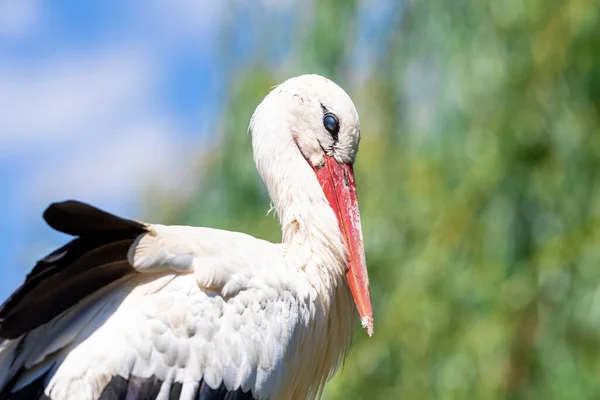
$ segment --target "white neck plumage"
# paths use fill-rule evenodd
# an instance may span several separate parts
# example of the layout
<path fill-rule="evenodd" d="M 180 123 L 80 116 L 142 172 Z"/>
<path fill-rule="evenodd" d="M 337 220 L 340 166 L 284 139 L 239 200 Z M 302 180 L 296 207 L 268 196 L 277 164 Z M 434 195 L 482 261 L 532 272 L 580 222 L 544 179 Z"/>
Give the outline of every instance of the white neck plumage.
<path fill-rule="evenodd" d="M 297 354 L 291 362 L 296 370 L 296 382 L 303 382 L 317 398 L 326 381 L 335 371 L 341 363 L 350 344 L 354 325 L 356 321 L 356 314 L 352 298 L 345 277 L 346 266 L 345 255 L 345 247 L 335 214 L 327 201 L 312 169 L 292 143 L 284 152 L 280 146 L 278 155 L 270 158 L 273 163 L 279 162 L 279 168 L 264 168 L 259 161 L 260 153 L 257 154 L 257 166 L 267 186 L 282 227 L 282 244 L 286 247 L 289 264 L 303 270 L 307 280 L 319 294 L 315 300 L 313 319 L 303 339 L 306 344 L 306 354 Z"/>
<path fill-rule="evenodd" d="M 335 284 L 345 276 L 345 247 L 336 216 L 330 206 L 309 163 L 305 160 L 291 136 L 275 135 L 262 132 L 258 121 L 253 120 L 254 155 L 257 168 L 267 187 L 282 228 L 282 243 L 291 247 L 301 248 L 314 257 L 318 258 L 320 268 L 319 275 Z M 273 140 L 274 136 L 280 140 Z"/>
<path fill-rule="evenodd" d="M 284 96 L 276 97 L 271 93 L 258 107 L 251 120 L 252 140 L 256 166 L 268 190 L 282 228 L 282 245 L 286 252 L 289 266 L 298 269 L 318 295 L 311 297 L 313 314 L 302 333 L 303 351 L 290 361 L 297 375 L 296 383 L 307 385 L 314 394 L 319 393 L 324 383 L 340 364 L 350 343 L 356 316 L 355 308 L 346 277 L 346 247 L 336 214 L 332 208 L 310 163 L 301 152 L 296 141 L 304 135 L 309 135 L 310 126 L 305 125 L 301 133 L 296 123 L 303 117 L 290 115 L 285 102 L 296 101 Z M 320 154 L 320 148 L 310 152 L 312 157 Z M 320 160 L 312 160 L 312 165 L 317 165 Z"/>

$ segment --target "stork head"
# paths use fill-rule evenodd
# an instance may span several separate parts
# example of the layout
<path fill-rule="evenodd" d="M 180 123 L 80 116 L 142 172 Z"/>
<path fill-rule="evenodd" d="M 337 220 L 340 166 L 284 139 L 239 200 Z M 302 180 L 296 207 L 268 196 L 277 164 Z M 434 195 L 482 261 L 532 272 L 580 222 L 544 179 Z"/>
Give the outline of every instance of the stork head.
<path fill-rule="evenodd" d="M 328 204 L 335 216 L 346 247 L 346 278 L 364 327 L 371 336 L 373 332 L 372 310 L 353 167 L 360 138 L 359 117 L 353 102 L 343 89 L 330 80 L 319 75 L 302 75 L 288 80 L 272 90 L 259 106 L 252 117 L 251 126 L 255 159 L 259 170 L 276 205 L 283 203 L 281 199 L 291 196 L 305 196 L 308 203 L 322 201 Z M 288 190 L 293 186 L 297 191 Z"/>

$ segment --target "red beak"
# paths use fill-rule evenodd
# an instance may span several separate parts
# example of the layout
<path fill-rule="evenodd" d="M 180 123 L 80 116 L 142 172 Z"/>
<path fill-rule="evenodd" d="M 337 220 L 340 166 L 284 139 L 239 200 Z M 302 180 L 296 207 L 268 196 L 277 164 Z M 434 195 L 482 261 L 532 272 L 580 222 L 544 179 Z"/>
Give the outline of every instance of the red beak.
<path fill-rule="evenodd" d="M 315 170 L 319 182 L 330 205 L 336 214 L 341 232 L 345 240 L 347 251 L 347 266 L 346 277 L 363 325 L 370 337 L 373 333 L 373 320 L 368 277 L 366 265 L 358 204 L 356 193 L 355 179 L 352 164 L 340 164 L 333 158 L 325 155 L 325 165 Z"/>

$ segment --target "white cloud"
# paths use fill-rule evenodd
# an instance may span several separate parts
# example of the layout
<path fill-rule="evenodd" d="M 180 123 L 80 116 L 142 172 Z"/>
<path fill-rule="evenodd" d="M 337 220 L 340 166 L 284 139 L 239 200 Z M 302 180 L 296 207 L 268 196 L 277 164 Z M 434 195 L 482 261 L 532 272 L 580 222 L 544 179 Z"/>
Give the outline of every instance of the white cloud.
<path fill-rule="evenodd" d="M 20 37 L 32 34 L 40 25 L 42 9 L 39 0 L 0 0 L 0 37 L 6 37 L 11 38 Z"/>
<path fill-rule="evenodd" d="M 117 49 L 95 49 L 82 53 L 74 53 L 35 64 L 0 66 L 0 157 L 17 157 L 23 168 L 16 171 L 19 183 L 8 194 L 24 215 L 37 215 L 49 202 L 72 198 L 80 199 L 117 211 L 131 211 L 138 208 L 144 191 L 148 186 L 174 188 L 185 171 L 191 149 L 183 143 L 187 132 L 182 132 L 168 113 L 157 93 L 162 83 L 161 69 L 151 56 L 138 49 L 121 48 Z"/>
<path fill-rule="evenodd" d="M 227 15 L 232 5 L 225 1 L 174 0 L 167 2 L 159 0 L 147 2 L 141 12 L 147 13 L 145 17 L 150 22 L 149 25 L 152 26 L 152 31 L 147 33 L 159 32 L 163 39 L 165 35 L 174 35 L 180 39 L 185 37 L 197 39 L 200 37 L 207 41 L 213 40 L 217 33 L 223 17 Z"/>
<path fill-rule="evenodd" d="M 27 179 L 27 186 L 23 191 L 28 199 L 42 203 L 69 198 L 78 198 L 93 202 L 106 202 L 110 200 L 139 197 L 141 189 L 148 184 L 163 186 L 175 185 L 185 169 L 185 148 L 179 135 L 174 132 L 172 127 L 159 121 L 149 120 L 129 123 L 122 126 L 116 126 L 104 135 L 99 131 L 83 146 L 65 148 L 62 154 L 49 155 L 41 163 L 32 176 Z"/>
<path fill-rule="evenodd" d="M 146 99 L 152 90 L 157 74 L 149 57 L 139 52 L 124 48 L 70 55 L 62 58 L 33 64 L 29 61 L 24 65 L 5 63 L 0 67 L 0 147 L 0 156 L 3 151 L 14 151 L 16 147 L 42 145 L 48 142 L 64 140 L 67 135 L 91 135 L 90 127 L 107 120 L 121 117 L 147 105 Z"/>

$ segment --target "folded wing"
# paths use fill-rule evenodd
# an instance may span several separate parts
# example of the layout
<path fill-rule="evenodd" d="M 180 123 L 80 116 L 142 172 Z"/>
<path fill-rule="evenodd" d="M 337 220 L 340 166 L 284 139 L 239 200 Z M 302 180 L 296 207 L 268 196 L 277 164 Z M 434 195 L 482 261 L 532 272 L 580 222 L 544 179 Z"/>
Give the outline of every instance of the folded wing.
<path fill-rule="evenodd" d="M 302 296 L 294 289 L 293 278 L 278 273 L 278 266 L 284 264 L 282 256 L 274 245 L 243 234 L 204 228 L 178 227 L 145 224 L 120 218 L 79 202 L 68 201 L 51 205 L 43 215 L 49 225 L 76 238 L 38 262 L 23 284 L 0 308 L 0 399 L 70 398 L 93 399 L 127 398 L 132 399 L 160 398 L 243 399 L 266 398 L 277 392 L 282 375 L 287 373 L 282 363 L 293 336 L 297 335 L 300 315 L 307 315 L 306 305 L 298 302 Z"/>
<path fill-rule="evenodd" d="M 127 261 L 127 253 L 136 238 L 146 231 L 146 226 L 138 222 L 120 218 L 75 200 L 52 204 L 44 213 L 44 218 L 49 225 L 57 230 L 78 237 L 39 261 L 27 277 L 25 281 L 0 308 L 0 337 L 7 339 L 14 339 L 35 328 L 51 320 L 87 296 L 101 288 L 135 271 Z"/>

